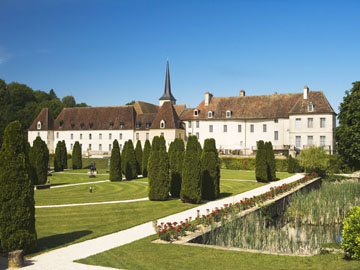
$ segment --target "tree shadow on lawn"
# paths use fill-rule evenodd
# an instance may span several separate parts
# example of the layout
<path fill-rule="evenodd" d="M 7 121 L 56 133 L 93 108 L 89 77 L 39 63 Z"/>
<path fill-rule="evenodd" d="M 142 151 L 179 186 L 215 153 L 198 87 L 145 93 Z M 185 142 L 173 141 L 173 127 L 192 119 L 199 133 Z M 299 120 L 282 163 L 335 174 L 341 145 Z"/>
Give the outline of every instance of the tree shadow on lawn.
<path fill-rule="evenodd" d="M 92 231 L 88 230 L 84 230 L 80 231 L 77 231 L 68 233 L 60 234 L 53 235 L 41 238 L 37 240 L 37 248 L 36 252 L 40 252 L 46 250 L 55 248 L 66 244 L 72 242 L 76 240 L 92 233 Z"/>
<path fill-rule="evenodd" d="M 217 199 L 220 199 L 231 196 L 233 193 L 230 193 L 224 192 L 219 194 L 219 198 Z"/>

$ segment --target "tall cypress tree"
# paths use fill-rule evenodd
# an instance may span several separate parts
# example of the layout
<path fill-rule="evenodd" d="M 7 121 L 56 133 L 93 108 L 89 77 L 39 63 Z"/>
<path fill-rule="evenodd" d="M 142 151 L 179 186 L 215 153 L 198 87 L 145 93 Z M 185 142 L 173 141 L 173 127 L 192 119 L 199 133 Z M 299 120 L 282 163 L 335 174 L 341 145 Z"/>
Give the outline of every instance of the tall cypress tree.
<path fill-rule="evenodd" d="M 270 141 L 265 143 L 266 154 L 267 172 L 267 177 L 268 181 L 272 181 L 276 180 L 276 166 L 274 153 L 272 144 Z"/>
<path fill-rule="evenodd" d="M 127 145 L 125 161 L 126 162 L 125 167 L 125 176 L 127 180 L 129 180 L 137 178 L 137 173 L 136 166 L 137 168 L 136 157 L 135 152 L 132 140 L 128 140 Z"/>
<path fill-rule="evenodd" d="M 121 160 L 119 145 L 117 140 L 115 139 L 113 143 L 112 152 L 111 150 L 110 169 L 110 181 L 121 181 L 122 179 Z"/>
<path fill-rule="evenodd" d="M 201 199 L 201 146 L 198 141 L 196 136 L 190 136 L 188 140 L 184 157 L 182 176 L 181 194 L 180 195 L 182 201 L 192 203 L 200 203 Z"/>
<path fill-rule="evenodd" d="M 156 136 L 153 140 L 152 145 L 152 150 L 149 158 L 148 165 L 149 190 L 149 200 L 162 201 L 167 199 L 169 195 L 169 181 L 170 183 L 169 174 L 169 163 L 168 156 L 166 150 L 166 146 L 164 138 Z"/>
<path fill-rule="evenodd" d="M 75 169 L 81 169 L 82 167 L 82 152 L 81 147 L 78 141 L 76 141 L 73 148 L 72 157 L 72 168 Z"/>
<path fill-rule="evenodd" d="M 135 152 L 136 158 L 136 167 L 137 175 L 141 175 L 142 173 L 142 158 L 143 154 L 141 142 L 139 139 L 136 144 Z"/>
<path fill-rule="evenodd" d="M 269 182 L 268 177 L 267 171 L 266 152 L 264 141 L 261 140 L 257 142 L 256 164 L 255 172 L 257 181 L 260 182 Z"/>
<path fill-rule="evenodd" d="M 125 176 L 126 159 L 127 149 L 128 141 L 125 141 L 121 154 L 121 164 L 122 172 Z"/>
<path fill-rule="evenodd" d="M 220 189 L 220 163 L 218 158 L 218 154 L 215 141 L 212 137 L 211 139 L 206 139 L 204 143 L 204 147 L 201 158 L 201 167 L 202 189 L 202 198 L 208 200 L 214 200 L 219 197 Z"/>
<path fill-rule="evenodd" d="M 63 139 L 62 144 L 62 157 L 61 161 L 62 163 L 62 167 L 63 169 L 67 169 L 68 168 L 67 163 L 67 150 L 65 141 Z"/>
<path fill-rule="evenodd" d="M 181 187 L 182 179 L 182 172 L 184 157 L 185 149 L 183 140 L 179 138 L 177 138 L 170 144 L 169 151 L 169 156 L 170 178 L 170 192 L 172 197 L 179 198 L 180 196 Z"/>
<path fill-rule="evenodd" d="M 33 147 L 30 149 L 29 156 L 30 167 L 31 173 L 33 180 L 34 185 L 38 185 L 45 184 L 47 180 L 47 172 L 48 168 L 49 152 L 46 144 L 38 135 L 37 137 L 33 143 Z"/>
<path fill-rule="evenodd" d="M 142 173 L 143 177 L 147 177 L 148 175 L 148 161 L 151 151 L 151 146 L 149 140 L 146 140 L 145 142 L 143 154 L 142 167 Z"/>
<path fill-rule="evenodd" d="M 55 172 L 62 171 L 63 171 L 62 160 L 63 159 L 62 154 L 62 142 L 60 141 L 59 140 L 56 146 L 54 160 L 54 168 Z"/>
<path fill-rule="evenodd" d="M 18 249 L 22 249 L 27 253 L 35 249 L 37 237 L 35 227 L 35 214 L 34 187 L 29 175 L 29 163 L 25 135 L 23 130 L 19 121 L 14 121 L 7 126 L 4 133 L 4 138 L 0 153 L 0 244 L 0 248 L 4 253 Z"/>

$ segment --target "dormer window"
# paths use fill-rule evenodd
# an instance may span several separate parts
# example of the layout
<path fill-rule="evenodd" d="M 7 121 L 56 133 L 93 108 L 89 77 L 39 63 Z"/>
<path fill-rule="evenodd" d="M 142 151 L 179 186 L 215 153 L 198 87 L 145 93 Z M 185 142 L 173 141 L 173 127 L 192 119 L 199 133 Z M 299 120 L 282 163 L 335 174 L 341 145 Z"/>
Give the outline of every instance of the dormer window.
<path fill-rule="evenodd" d="M 141 126 L 141 122 L 137 122 L 136 124 L 136 128 L 139 129 Z"/>
<path fill-rule="evenodd" d="M 199 111 L 200 110 L 196 109 L 194 111 L 194 116 L 198 116 L 199 115 Z"/>
<path fill-rule="evenodd" d="M 62 120 L 60 120 L 59 123 L 60 128 L 62 128 L 64 123 L 64 121 Z"/>
<path fill-rule="evenodd" d="M 42 126 L 40 121 L 38 121 L 37 124 L 37 129 L 41 129 L 41 125 Z"/>
<path fill-rule="evenodd" d="M 113 129 L 114 124 L 115 123 L 111 122 L 109 124 L 109 129 Z"/>
<path fill-rule="evenodd" d="M 148 130 L 151 126 L 151 123 L 149 122 L 147 124 L 146 122 L 146 127 Z"/>
<path fill-rule="evenodd" d="M 93 122 L 89 122 L 89 126 L 91 130 L 93 127 Z"/>
<path fill-rule="evenodd" d="M 308 105 L 308 112 L 313 112 L 313 104 L 310 102 Z"/>
<path fill-rule="evenodd" d="M 213 118 L 213 113 L 214 112 L 210 111 L 208 113 L 208 118 Z"/>
<path fill-rule="evenodd" d="M 75 124 L 73 123 L 71 123 L 71 128 L 74 129 L 75 128 Z"/>
<path fill-rule="evenodd" d="M 120 122 L 119 128 L 122 129 L 124 128 L 124 123 L 122 122 Z"/>
<path fill-rule="evenodd" d="M 84 129 L 84 125 L 85 126 L 83 122 L 81 123 L 80 124 L 80 129 Z"/>
<path fill-rule="evenodd" d="M 160 128 L 164 129 L 165 127 L 165 122 L 166 121 L 162 120 L 160 122 Z"/>
<path fill-rule="evenodd" d="M 232 114 L 233 113 L 229 110 L 227 110 L 226 113 L 226 118 L 230 118 Z"/>

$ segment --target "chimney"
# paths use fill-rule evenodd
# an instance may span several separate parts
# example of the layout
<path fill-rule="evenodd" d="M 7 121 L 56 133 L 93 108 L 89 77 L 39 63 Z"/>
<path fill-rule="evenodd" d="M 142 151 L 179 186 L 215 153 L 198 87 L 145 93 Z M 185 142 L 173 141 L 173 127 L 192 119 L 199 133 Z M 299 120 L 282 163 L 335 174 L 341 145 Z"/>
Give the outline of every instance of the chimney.
<path fill-rule="evenodd" d="M 241 97 L 245 96 L 245 90 L 240 90 L 240 96 L 243 96 Z"/>
<path fill-rule="evenodd" d="M 208 106 L 210 102 L 213 95 L 211 93 L 207 92 L 205 92 L 205 106 Z"/>
<path fill-rule="evenodd" d="M 303 98 L 306 100 L 308 98 L 309 88 L 308 86 L 304 86 L 303 94 Z"/>

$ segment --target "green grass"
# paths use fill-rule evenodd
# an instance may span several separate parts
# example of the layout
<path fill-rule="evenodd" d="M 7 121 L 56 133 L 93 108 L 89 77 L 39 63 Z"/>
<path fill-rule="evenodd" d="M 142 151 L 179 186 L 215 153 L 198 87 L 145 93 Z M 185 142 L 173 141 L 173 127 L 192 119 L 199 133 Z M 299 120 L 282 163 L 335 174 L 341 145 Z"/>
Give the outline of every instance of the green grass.
<path fill-rule="evenodd" d="M 230 179 L 249 180 L 256 180 L 255 173 L 254 171 L 247 171 L 235 170 L 221 169 L 221 179 Z M 286 172 L 276 172 L 276 177 L 280 179 L 283 179 L 291 176 L 294 174 L 290 174 Z"/>
<path fill-rule="evenodd" d="M 196 205 L 183 204 L 180 200 L 171 200 L 163 202 L 155 202 L 151 201 L 116 204 L 97 205 L 55 208 L 48 208 L 36 209 L 36 229 L 38 237 L 38 248 L 37 253 L 94 238 L 122 230 L 153 220 L 195 207 Z"/>
<path fill-rule="evenodd" d="M 352 270 L 359 269 L 360 263 L 353 261 L 348 261 L 344 260 L 342 255 L 319 255 L 311 257 L 295 257 L 270 255 L 224 250 L 218 250 L 210 248 L 188 246 L 172 244 L 155 244 L 150 242 L 158 237 L 154 235 L 126 245 L 80 260 L 78 262 L 109 267 L 134 270 L 132 269 L 225 269 L 265 269 L 269 270 L 288 269 L 313 269 Z"/>
<path fill-rule="evenodd" d="M 147 197 L 147 189 L 148 185 L 146 184 L 133 181 L 123 181 L 119 182 L 109 182 L 74 186 L 52 189 L 35 190 L 35 201 L 36 205 L 45 205 L 68 204 L 75 203 L 96 202 L 100 202 L 122 200 L 127 200 Z M 91 185 L 94 191 L 91 194 L 89 191 Z"/>
<path fill-rule="evenodd" d="M 89 178 L 89 175 L 85 174 L 68 174 L 68 172 L 62 173 L 63 172 L 59 172 L 55 173 L 52 173 L 52 176 L 49 176 L 48 179 L 50 181 L 51 185 L 61 185 L 72 184 L 90 182 L 98 181 L 103 180 L 108 180 L 110 176 L 106 175 L 98 175 L 94 178 Z"/>

